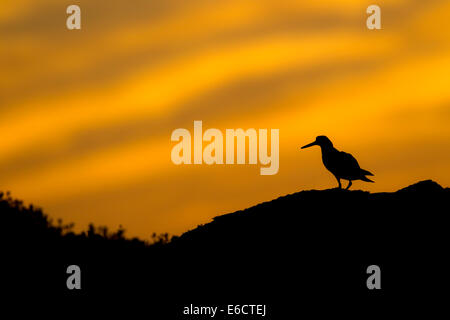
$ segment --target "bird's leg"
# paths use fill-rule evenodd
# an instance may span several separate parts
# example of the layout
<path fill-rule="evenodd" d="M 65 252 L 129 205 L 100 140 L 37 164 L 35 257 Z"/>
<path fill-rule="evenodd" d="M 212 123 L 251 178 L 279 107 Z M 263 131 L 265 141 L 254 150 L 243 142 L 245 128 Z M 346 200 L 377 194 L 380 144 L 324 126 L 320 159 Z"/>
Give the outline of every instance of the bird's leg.
<path fill-rule="evenodd" d="M 346 188 L 346 190 L 348 190 L 352 184 L 352 182 L 350 179 L 348 185 Z"/>
<path fill-rule="evenodd" d="M 336 180 L 337 180 L 339 185 L 338 188 L 341 189 L 342 189 L 342 184 L 341 186 L 340 178 L 339 178 L 336 176 L 335 175 Z"/>

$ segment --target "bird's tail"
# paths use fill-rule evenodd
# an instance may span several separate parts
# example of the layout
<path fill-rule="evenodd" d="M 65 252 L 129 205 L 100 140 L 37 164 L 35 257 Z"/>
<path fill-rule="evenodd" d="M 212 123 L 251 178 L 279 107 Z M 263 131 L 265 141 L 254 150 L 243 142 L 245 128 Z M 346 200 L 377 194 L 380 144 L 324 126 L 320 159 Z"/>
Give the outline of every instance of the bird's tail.
<path fill-rule="evenodd" d="M 364 175 L 372 176 L 374 175 L 370 172 L 366 170 L 362 169 L 360 169 L 361 175 L 362 175 L 366 176 Z"/>
<path fill-rule="evenodd" d="M 363 181 L 370 182 L 374 183 L 372 182 L 375 182 L 369 179 L 365 176 L 361 176 L 361 178 L 359 178 Z"/>
<path fill-rule="evenodd" d="M 360 169 L 361 176 L 361 180 L 363 181 L 370 182 L 375 182 L 371 180 L 366 177 L 366 175 L 372 176 L 374 175 L 370 172 L 366 170 L 362 169 Z"/>

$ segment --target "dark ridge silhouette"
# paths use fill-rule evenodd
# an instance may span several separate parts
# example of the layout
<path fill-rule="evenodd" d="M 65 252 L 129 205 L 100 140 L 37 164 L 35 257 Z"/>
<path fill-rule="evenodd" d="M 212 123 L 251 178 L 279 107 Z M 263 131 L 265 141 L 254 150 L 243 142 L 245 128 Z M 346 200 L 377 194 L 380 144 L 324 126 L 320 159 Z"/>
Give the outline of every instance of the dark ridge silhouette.
<path fill-rule="evenodd" d="M 361 180 L 367 182 L 374 182 L 365 176 L 373 176 L 373 174 L 367 170 L 361 169 L 356 159 L 351 154 L 340 151 L 334 148 L 332 143 L 328 137 L 324 136 L 317 136 L 315 141 L 300 148 L 303 149 L 316 145 L 320 146 L 322 154 L 322 160 L 324 165 L 335 177 L 338 182 L 338 188 L 341 189 L 342 187 L 340 179 L 344 179 L 350 181 L 345 189 L 349 189 L 353 180 Z"/>
<path fill-rule="evenodd" d="M 304 191 L 292 194 L 240 211 L 216 217 L 209 222 L 170 240 L 167 235 L 154 236 L 154 245 L 135 239 L 125 239 L 123 229 L 113 232 L 91 226 L 88 231 L 80 234 L 73 233 L 70 225 L 54 224 L 38 209 L 27 207 L 9 197 L 0 196 L 0 208 L 2 225 L 1 240 L 5 250 L 2 265 L 7 268 L 2 286 L 9 291 L 30 292 L 70 299 L 76 297 L 89 300 L 107 297 L 144 299 L 151 315 L 160 312 L 158 319 L 190 319 L 182 317 L 182 306 L 192 304 L 269 304 L 271 319 L 281 319 L 285 316 L 300 315 L 308 309 L 318 315 L 332 315 L 391 307 L 401 308 L 406 300 L 409 306 L 418 301 L 423 307 L 429 299 L 437 303 L 446 289 L 448 268 L 448 210 L 449 190 L 428 179 L 392 193 L 375 193 L 334 189 Z M 72 264 L 80 265 L 82 272 L 82 290 L 71 290 L 66 289 L 66 267 Z M 367 290 L 367 267 L 374 264 L 381 268 L 382 290 Z"/>

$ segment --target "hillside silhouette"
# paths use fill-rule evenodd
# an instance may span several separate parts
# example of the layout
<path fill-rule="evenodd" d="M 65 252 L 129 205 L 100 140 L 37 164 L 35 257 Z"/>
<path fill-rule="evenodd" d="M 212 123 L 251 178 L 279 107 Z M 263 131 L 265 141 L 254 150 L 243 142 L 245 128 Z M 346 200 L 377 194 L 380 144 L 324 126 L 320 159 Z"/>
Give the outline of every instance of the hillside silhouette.
<path fill-rule="evenodd" d="M 319 308 L 318 303 L 350 310 L 355 306 L 382 307 L 399 303 L 405 297 L 409 302 L 442 297 L 439 293 L 446 286 L 448 269 L 448 209 L 450 190 L 428 179 L 392 193 L 375 193 L 334 189 L 303 191 L 278 198 L 241 211 L 218 216 L 211 221 L 168 241 L 168 236 L 156 237 L 153 244 L 125 237 L 123 228 L 114 232 L 92 226 L 85 232 L 77 234 L 72 231 L 72 226 L 60 222 L 55 224 L 39 209 L 29 207 L 0 193 L 0 208 L 2 225 L 1 240 L 4 248 L 5 285 L 10 291 L 37 292 L 41 295 L 79 297 L 111 296 L 128 298 L 132 296 L 147 299 L 153 310 L 163 310 L 169 319 L 179 318 L 181 305 L 193 303 L 265 303 L 270 305 L 272 315 L 297 314 L 300 301 L 304 310 L 317 308 L 318 313 L 332 312 L 327 308 Z M 80 265 L 82 272 L 82 289 L 69 291 L 66 287 L 66 267 L 72 264 Z M 367 266 L 377 264 L 382 272 L 382 290 L 368 290 L 366 286 Z"/>

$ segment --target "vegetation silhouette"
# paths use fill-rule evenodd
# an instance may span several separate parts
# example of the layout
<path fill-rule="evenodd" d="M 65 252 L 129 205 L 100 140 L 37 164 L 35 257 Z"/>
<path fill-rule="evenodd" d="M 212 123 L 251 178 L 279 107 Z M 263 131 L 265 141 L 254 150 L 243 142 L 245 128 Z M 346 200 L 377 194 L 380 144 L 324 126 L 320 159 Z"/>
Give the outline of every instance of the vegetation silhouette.
<path fill-rule="evenodd" d="M 346 190 L 348 190 L 352 184 L 352 180 L 361 180 L 367 182 L 374 182 L 365 176 L 373 176 L 373 174 L 367 170 L 361 169 L 356 159 L 351 154 L 335 149 L 330 139 L 325 136 L 317 136 L 315 141 L 300 148 L 303 149 L 316 145 L 320 146 L 322 154 L 322 160 L 324 165 L 335 177 L 338 182 L 338 188 L 342 190 L 340 179 L 344 179 L 349 181 Z"/>
<path fill-rule="evenodd" d="M 71 224 L 53 223 L 41 210 L 1 194 L 0 207 L 2 226 L 2 242 L 5 248 L 3 264 L 7 269 L 2 286 L 10 291 L 37 292 L 40 296 L 77 297 L 89 299 L 111 297 L 145 299 L 152 315 L 161 312 L 159 319 L 180 319 L 182 305 L 197 303 L 231 304 L 236 303 L 267 303 L 273 319 L 280 319 L 284 316 L 298 314 L 300 301 L 302 312 L 308 310 L 320 315 L 336 314 L 337 308 L 347 311 L 365 307 L 378 308 L 396 303 L 406 297 L 411 304 L 416 300 L 434 299 L 444 284 L 449 265 L 446 255 L 448 250 L 447 214 L 449 190 L 428 179 L 393 193 L 372 193 L 360 191 L 344 191 L 337 189 L 301 191 L 240 211 L 216 217 L 210 222 L 171 239 L 166 235 L 153 235 L 153 244 L 135 238 L 127 239 L 122 228 L 114 232 L 91 225 L 87 231 L 75 234 Z M 82 272 L 82 290 L 68 290 L 66 286 L 66 267 L 73 264 L 79 265 Z M 382 273 L 382 290 L 372 291 L 366 288 L 367 267 L 374 264 L 380 266 Z"/>

